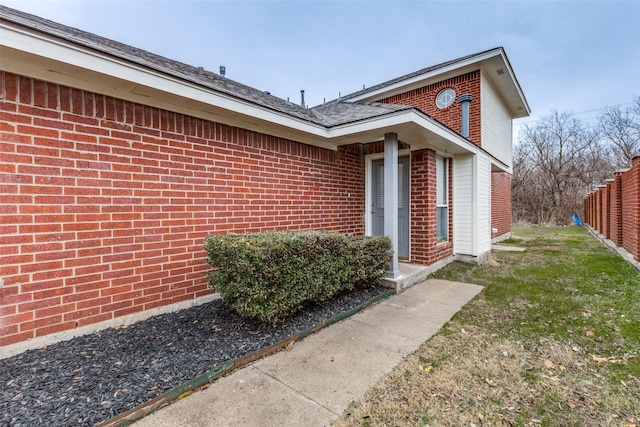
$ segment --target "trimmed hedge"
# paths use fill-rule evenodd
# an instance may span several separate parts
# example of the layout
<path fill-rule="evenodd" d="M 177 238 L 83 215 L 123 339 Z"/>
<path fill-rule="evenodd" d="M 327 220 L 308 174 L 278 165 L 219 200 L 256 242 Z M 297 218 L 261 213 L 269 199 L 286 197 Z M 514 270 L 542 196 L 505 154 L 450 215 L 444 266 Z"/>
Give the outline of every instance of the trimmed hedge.
<path fill-rule="evenodd" d="M 275 325 L 310 301 L 322 301 L 342 291 L 373 284 L 385 276 L 391 259 L 391 241 L 386 237 L 348 237 L 334 232 L 314 231 L 280 231 L 241 235 L 209 235 L 205 241 L 205 248 L 212 271 L 207 274 L 210 286 L 220 293 L 225 304 L 243 316 L 253 317 L 270 324 Z"/>

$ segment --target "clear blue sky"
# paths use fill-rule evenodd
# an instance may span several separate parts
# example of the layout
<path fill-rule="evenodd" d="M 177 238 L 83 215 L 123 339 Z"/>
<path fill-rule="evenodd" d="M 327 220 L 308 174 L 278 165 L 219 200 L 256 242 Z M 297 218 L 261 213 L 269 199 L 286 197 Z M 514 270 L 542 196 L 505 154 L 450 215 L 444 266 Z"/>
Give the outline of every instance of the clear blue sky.
<path fill-rule="evenodd" d="M 579 119 L 593 120 L 605 106 L 629 103 L 634 95 L 640 95 L 640 1 L 362 1 L 124 1 L 0 0 L 1 4 L 31 13 L 196 66 L 217 72 L 220 65 L 226 65 L 227 77 L 299 103 L 300 89 L 304 89 L 307 104 L 312 106 L 337 97 L 339 92 L 346 94 L 440 62 L 499 46 L 504 46 L 533 112 L 532 117 L 515 123 L 531 123 L 554 110 L 573 111 Z"/>

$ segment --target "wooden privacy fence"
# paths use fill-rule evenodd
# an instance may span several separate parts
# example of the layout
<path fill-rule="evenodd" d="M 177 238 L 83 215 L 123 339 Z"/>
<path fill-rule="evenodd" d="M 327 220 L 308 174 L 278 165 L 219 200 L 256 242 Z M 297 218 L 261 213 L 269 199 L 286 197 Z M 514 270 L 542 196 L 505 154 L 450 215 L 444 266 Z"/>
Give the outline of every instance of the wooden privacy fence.
<path fill-rule="evenodd" d="M 636 261 L 640 261 L 640 153 L 636 153 L 632 161 L 632 165 L 630 169 L 616 171 L 613 178 L 606 180 L 603 184 L 587 195 L 584 201 L 585 221 L 591 227 L 618 246 L 622 247 L 632 254 Z"/>

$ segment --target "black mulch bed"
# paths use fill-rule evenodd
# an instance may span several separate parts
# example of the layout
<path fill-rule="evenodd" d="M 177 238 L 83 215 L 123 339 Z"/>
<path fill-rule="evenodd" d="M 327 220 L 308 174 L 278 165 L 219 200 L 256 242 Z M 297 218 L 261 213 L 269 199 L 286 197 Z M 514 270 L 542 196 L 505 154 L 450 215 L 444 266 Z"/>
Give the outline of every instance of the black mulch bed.
<path fill-rule="evenodd" d="M 245 319 L 230 311 L 218 300 L 176 312 L 157 316 L 126 327 L 108 329 L 49 346 L 45 349 L 30 350 L 0 361 L 0 426 L 33 426 L 37 425 L 66 426 L 93 425 L 127 411 L 230 360 L 246 355 L 286 339 L 331 317 L 349 310 L 385 292 L 389 289 L 378 285 L 339 295 L 328 301 L 310 305 L 278 327 L 270 327 L 255 321 Z"/>

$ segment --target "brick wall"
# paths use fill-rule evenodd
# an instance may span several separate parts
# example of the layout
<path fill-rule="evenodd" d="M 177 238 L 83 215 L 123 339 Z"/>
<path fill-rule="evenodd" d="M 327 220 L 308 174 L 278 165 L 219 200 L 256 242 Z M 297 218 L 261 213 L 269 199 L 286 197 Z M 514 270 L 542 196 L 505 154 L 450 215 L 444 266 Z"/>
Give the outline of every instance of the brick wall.
<path fill-rule="evenodd" d="M 440 90 L 447 88 L 453 88 L 457 98 L 464 94 L 471 94 L 474 100 L 470 103 L 469 120 L 469 132 L 470 140 L 481 147 L 481 119 L 480 96 L 480 71 L 475 71 L 463 75 L 384 99 L 379 102 L 414 106 L 457 132 L 461 132 L 461 125 L 462 109 L 461 105 L 457 100 L 447 108 L 441 109 L 436 106 L 435 99 Z"/>
<path fill-rule="evenodd" d="M 601 196 L 602 200 L 602 215 L 601 228 L 601 232 L 608 240 L 609 236 L 609 218 L 610 220 L 609 213 L 610 215 L 609 208 L 609 185 L 605 184 L 602 188 Z"/>
<path fill-rule="evenodd" d="M 411 229 L 410 233 L 411 249 L 411 262 L 428 265 L 447 258 L 453 255 L 453 197 L 452 174 L 453 160 L 449 160 L 449 213 L 449 241 L 437 243 L 436 215 L 436 152 L 432 150 L 420 150 L 412 153 L 411 160 L 411 174 L 410 178 L 411 196 Z"/>
<path fill-rule="evenodd" d="M 633 159 L 632 169 L 616 172 L 613 180 L 588 195 L 584 200 L 585 222 L 609 239 L 615 244 L 622 247 L 632 254 L 635 260 L 640 261 L 640 155 Z"/>
<path fill-rule="evenodd" d="M 0 74 L 0 219 L 0 346 L 200 296 L 210 293 L 204 275 L 207 269 L 202 241 L 208 233 L 249 232 L 277 229 L 319 228 L 364 234 L 364 161 L 361 145 L 347 146 L 336 152 L 54 84 L 4 73 Z"/>
<path fill-rule="evenodd" d="M 594 224 L 595 213 L 594 208 L 595 204 L 594 201 L 595 195 L 592 193 L 590 193 L 585 200 L 585 219 L 584 223 L 592 225 L 593 224 Z"/>
<path fill-rule="evenodd" d="M 492 229 L 497 229 L 497 232 L 492 233 L 492 238 L 498 237 L 506 234 L 511 231 L 512 216 L 511 191 L 511 175 L 506 172 L 494 172 L 491 176 L 491 223 Z"/>
<path fill-rule="evenodd" d="M 410 162 L 410 189 L 411 193 L 410 200 L 411 205 L 410 214 L 410 262 L 418 264 L 429 265 L 453 255 L 453 188 L 452 179 L 449 180 L 449 241 L 438 243 L 436 225 L 436 165 L 435 161 L 436 151 L 426 149 L 412 152 Z M 382 141 L 364 145 L 363 151 L 365 155 L 375 154 L 384 152 L 384 145 Z M 411 147 L 399 141 L 398 150 L 407 150 Z M 453 160 L 449 161 L 449 176 L 452 177 Z"/>
<path fill-rule="evenodd" d="M 636 260 L 640 261 L 640 157 L 636 157 L 633 161 L 633 164 L 631 169 L 623 173 L 621 177 L 622 191 L 621 210 L 622 208 L 622 246 L 633 255 Z"/>
<path fill-rule="evenodd" d="M 600 189 L 596 194 L 596 225 L 595 227 L 598 232 L 602 233 L 602 206 L 603 208 L 602 201 L 602 192 Z"/>
<path fill-rule="evenodd" d="M 610 238 L 616 246 L 622 246 L 622 207 L 621 203 L 622 199 L 621 172 L 615 174 L 614 181 L 611 183 L 609 209 L 610 209 Z"/>

